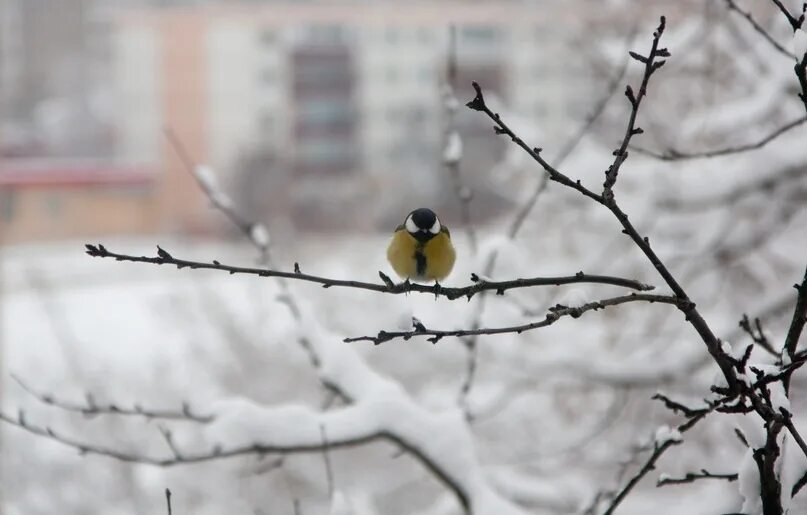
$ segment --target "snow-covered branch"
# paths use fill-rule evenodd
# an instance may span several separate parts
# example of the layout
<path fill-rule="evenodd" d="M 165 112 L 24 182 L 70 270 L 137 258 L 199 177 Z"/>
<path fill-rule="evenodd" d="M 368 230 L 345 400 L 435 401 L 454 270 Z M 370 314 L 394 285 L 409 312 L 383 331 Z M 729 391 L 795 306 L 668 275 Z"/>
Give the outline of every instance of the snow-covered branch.
<path fill-rule="evenodd" d="M 213 421 L 213 416 L 198 414 L 193 411 L 189 403 L 184 402 L 179 410 L 147 408 L 137 404 L 130 407 L 124 406 L 119 403 L 109 402 L 104 403 L 98 402 L 91 393 L 87 393 L 83 403 L 60 399 L 51 394 L 40 393 L 29 386 L 20 378 L 12 373 L 11 377 L 28 393 L 43 403 L 68 411 L 79 413 L 89 417 L 100 415 L 112 415 L 137 416 L 149 419 L 185 420 L 196 422 L 205 423 Z"/>

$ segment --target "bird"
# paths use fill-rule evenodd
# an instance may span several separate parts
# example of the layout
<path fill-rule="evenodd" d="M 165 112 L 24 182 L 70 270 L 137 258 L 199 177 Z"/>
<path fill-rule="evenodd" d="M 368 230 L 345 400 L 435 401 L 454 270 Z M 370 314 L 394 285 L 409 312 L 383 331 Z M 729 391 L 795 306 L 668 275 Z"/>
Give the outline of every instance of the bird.
<path fill-rule="evenodd" d="M 425 282 L 435 281 L 435 284 L 449 275 L 454 265 L 456 257 L 455 249 L 452 244 L 449 229 L 441 223 L 435 212 L 427 208 L 418 208 L 409 213 L 402 224 L 395 229 L 387 250 L 387 258 L 392 267 L 401 278 L 408 281 Z"/>

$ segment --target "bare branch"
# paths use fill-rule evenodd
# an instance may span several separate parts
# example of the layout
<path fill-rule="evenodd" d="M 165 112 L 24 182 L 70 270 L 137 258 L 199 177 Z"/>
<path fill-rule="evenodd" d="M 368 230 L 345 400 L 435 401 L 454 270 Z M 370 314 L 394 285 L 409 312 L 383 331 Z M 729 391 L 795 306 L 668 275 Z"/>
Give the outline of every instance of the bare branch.
<path fill-rule="evenodd" d="M 622 225 L 624 234 L 628 235 L 645 255 L 673 292 L 678 299 L 677 305 L 688 321 L 698 333 L 725 376 L 730 387 L 736 388 L 736 374 L 720 347 L 718 339 L 681 286 L 653 250 L 647 237 L 642 237 L 616 202 L 611 188 L 616 179 L 616 173 L 628 154 L 621 147 L 615 153 L 615 159 L 606 175 L 603 194 L 599 195 L 581 185 L 580 181 L 574 181 L 548 164 L 540 155 L 539 149 L 533 150 L 527 145 L 503 123 L 498 114 L 492 112 L 485 104 L 481 89 L 475 82 L 476 97 L 467 104 L 469 108 L 486 113 L 496 124 L 495 131 L 500 134 L 506 134 L 532 157 L 550 174 L 550 178 L 577 191 L 609 209 Z M 657 47 L 665 25 L 665 18 L 661 17 L 660 24 L 654 35 L 650 56 L 631 55 L 645 65 L 645 72 L 642 83 L 645 88 L 650 75 L 662 65 L 665 61 L 655 61 L 655 57 L 665 57 L 670 54 L 666 49 Z M 634 124 L 638 107 L 637 98 L 632 89 L 628 88 L 626 94 L 632 106 L 631 115 L 625 142 L 636 132 Z M 639 90 L 642 97 L 646 93 Z"/>
<path fill-rule="evenodd" d="M 166 488 L 165 491 L 166 500 L 167 508 L 168 515 L 172 515 L 172 510 L 171 497 L 172 493 L 171 493 L 170 489 Z"/>
<path fill-rule="evenodd" d="M 696 417 L 708 413 L 713 409 L 711 405 L 704 408 L 691 408 L 670 399 L 667 396 L 657 392 L 651 399 L 655 400 L 659 400 L 663 402 L 667 408 L 671 410 L 675 413 L 681 412 L 685 417 L 690 418 Z"/>
<path fill-rule="evenodd" d="M 573 136 L 567 140 L 553 161 L 554 168 L 560 166 L 582 140 L 605 110 L 605 108 L 617 90 L 626 72 L 629 59 L 626 58 L 618 72 L 610 82 L 604 95 L 598 100 L 583 124 Z M 459 403 L 463 408 L 468 419 L 472 418 L 467 405 L 467 398 L 471 390 L 476 373 L 478 352 L 477 347 L 477 338 L 473 336 L 463 341 L 467 350 L 466 371 L 461 384 L 459 396 Z M 538 181 L 533 192 L 523 205 L 519 208 L 508 228 L 507 235 L 510 240 L 514 240 L 518 234 L 529 214 L 535 206 L 541 194 L 548 188 L 550 175 L 544 172 Z M 499 253 L 498 248 L 488 256 L 484 267 L 483 277 L 492 276 Z M 485 308 L 485 295 L 479 301 L 472 329 L 479 329 L 482 315 Z M 628 38 L 628 44 L 635 34 L 635 28 Z"/>
<path fill-rule="evenodd" d="M 521 325 L 496 328 L 488 328 L 449 330 L 436 330 L 428 329 L 419 323 L 412 331 L 379 332 L 376 336 L 362 336 L 343 339 L 347 343 L 362 341 L 369 341 L 377 345 L 398 338 L 408 340 L 416 336 L 429 336 L 428 341 L 435 343 L 445 337 L 457 337 L 477 335 L 488 335 L 512 333 L 520 333 L 549 326 L 564 317 L 578 318 L 586 312 L 599 310 L 608 307 L 633 302 L 663 303 L 677 305 L 679 301 L 676 297 L 663 295 L 635 294 L 611 298 L 590 302 L 578 307 L 570 307 L 558 305 L 550 309 L 544 320 Z"/>
<path fill-rule="evenodd" d="M 798 293 L 797 300 L 794 310 L 793 316 L 786 338 L 783 351 L 784 350 L 792 360 L 795 358 L 796 350 L 800 337 L 807 319 L 807 268 L 801 284 L 794 285 Z"/>
<path fill-rule="evenodd" d="M 193 412 L 187 402 L 183 403 L 181 410 L 164 410 L 144 408 L 137 404 L 130 408 L 124 407 L 114 403 L 100 404 L 89 393 L 85 398 L 85 403 L 79 403 L 58 399 L 51 395 L 38 392 L 33 389 L 23 382 L 21 378 L 12 373 L 11 377 L 23 389 L 41 402 L 68 411 L 80 413 L 89 417 L 100 415 L 111 415 L 138 416 L 150 419 L 161 419 L 184 420 L 202 423 L 209 423 L 215 418 L 211 415 L 200 415 Z"/>
<path fill-rule="evenodd" d="M 631 477 L 623 487 L 616 495 L 603 513 L 603 515 L 612 515 L 619 505 L 630 492 L 641 480 L 646 474 L 655 469 L 655 465 L 659 458 L 672 446 L 680 444 L 682 441 L 679 434 L 679 438 L 665 438 L 661 443 L 654 441 L 653 451 L 643 465 L 635 475 Z M 677 427 L 676 431 L 682 434 L 689 430 L 717 407 L 720 403 L 716 403 L 711 408 L 704 412 L 696 415 Z"/>
<path fill-rule="evenodd" d="M 754 142 L 735 146 L 731 146 L 719 149 L 697 152 L 688 153 L 679 151 L 675 149 L 669 149 L 662 153 L 639 147 L 630 147 L 643 154 L 651 156 L 664 161 L 674 161 L 716 157 L 745 152 L 758 149 L 763 147 L 783 134 L 807 122 L 807 115 L 798 119 L 792 121 L 776 129 L 769 134 Z"/>
<path fill-rule="evenodd" d="M 162 467 L 191 464 L 249 455 L 254 455 L 322 452 L 326 446 L 321 442 L 296 445 L 269 445 L 256 443 L 226 448 L 216 445 L 210 451 L 191 453 L 182 453 L 179 457 L 175 454 L 170 457 L 154 457 L 89 443 L 58 433 L 48 427 L 34 425 L 27 421 L 22 411 L 16 418 L 0 411 L 0 420 L 20 428 L 28 432 L 54 441 L 75 449 L 83 455 L 89 454 L 108 457 L 125 462 L 145 464 Z M 470 500 L 465 490 L 424 452 L 398 435 L 383 430 L 327 442 L 328 449 L 353 447 L 366 444 L 380 439 L 389 441 L 401 447 L 415 458 L 449 488 L 457 497 L 465 512 L 469 513 Z"/>
<path fill-rule="evenodd" d="M 626 87 L 625 94 L 631 105 L 631 110 L 625 134 L 619 147 L 614 152 L 615 159 L 605 174 L 602 197 L 607 205 L 613 202 L 613 187 L 616 182 L 619 170 L 628 156 L 627 150 L 633 136 L 642 133 L 642 129 L 636 126 L 636 121 L 642 100 L 646 97 L 648 85 L 651 75 L 665 64 L 666 60 L 657 60 L 658 57 L 670 57 L 670 52 L 666 49 L 658 46 L 666 24 L 666 18 L 662 16 L 658 27 L 654 33 L 650 51 L 646 57 L 630 51 L 631 57 L 644 64 L 644 71 L 638 93 L 634 93 L 630 86 Z"/>
<path fill-rule="evenodd" d="M 800 28 L 802 24 L 804 18 L 803 14 L 800 18 L 796 18 L 782 3 L 781 0 L 771 0 L 780 10 L 790 24 L 794 31 Z"/>
<path fill-rule="evenodd" d="M 754 343 L 762 348 L 775 357 L 780 357 L 780 353 L 774 349 L 764 332 L 759 318 L 754 319 L 753 326 L 747 314 L 743 314 L 743 318 L 739 321 L 739 327 L 750 336 Z"/>
<path fill-rule="evenodd" d="M 757 32 L 781 54 L 794 60 L 795 56 L 776 41 L 753 17 L 750 12 L 743 10 L 737 6 L 734 0 L 726 0 L 728 9 L 736 12 L 748 21 L 755 31 Z"/>
<path fill-rule="evenodd" d="M 405 294 L 413 292 L 426 293 L 454 300 L 463 297 L 470 298 L 483 291 L 494 291 L 499 295 L 510 289 L 540 286 L 552 286 L 576 283 L 593 283 L 614 285 L 644 291 L 651 290 L 655 287 L 637 281 L 616 277 L 586 274 L 581 272 L 571 276 L 549 277 L 539 277 L 506 281 L 486 281 L 472 274 L 473 285 L 463 287 L 444 287 L 437 284 L 431 286 L 408 282 L 394 284 L 389 277 L 379 271 L 383 284 L 329 278 L 296 272 L 286 272 L 269 269 L 226 265 L 214 260 L 209 263 L 176 258 L 158 246 L 158 255 L 154 257 L 136 256 L 116 253 L 109 251 L 102 245 L 88 245 L 86 253 L 94 257 L 110 258 L 120 261 L 176 266 L 177 268 L 202 269 L 222 271 L 231 274 L 244 274 L 262 277 L 279 277 L 320 284 L 325 288 L 336 287 L 345 287 L 392 294 Z"/>
<path fill-rule="evenodd" d="M 638 152 L 665 161 L 680 161 L 690 159 L 696 159 L 723 156 L 733 154 L 738 154 L 758 149 L 763 147 L 783 134 L 807 122 L 807 116 L 802 116 L 801 118 L 785 124 L 764 137 L 752 143 L 747 143 L 743 145 L 732 146 L 714 150 L 705 150 L 701 152 L 683 152 L 673 149 L 669 149 L 662 153 L 639 147 L 630 147 Z"/>
<path fill-rule="evenodd" d="M 798 95 L 807 111 L 807 53 L 801 56 L 795 56 L 796 63 L 794 67 L 794 71 L 798 79 L 801 91 Z M 804 22 L 807 11 L 807 2 L 802 4 L 802 14 L 797 18 L 784 6 L 780 0 L 771 0 L 780 10 L 787 20 L 794 32 L 799 31 Z"/>
<path fill-rule="evenodd" d="M 734 481 L 738 479 L 738 473 L 714 474 L 705 469 L 701 469 L 700 473 L 687 473 L 683 478 L 675 478 L 663 476 L 658 479 L 656 486 L 659 487 L 667 485 L 676 485 L 694 482 L 701 479 L 715 479 L 726 480 L 730 482 Z"/>
<path fill-rule="evenodd" d="M 540 164 L 549 175 L 550 179 L 577 190 L 584 195 L 595 200 L 602 204 L 602 197 L 582 185 L 580 181 L 574 181 L 567 176 L 556 169 L 541 157 L 541 148 L 531 148 L 519 137 L 501 120 L 500 116 L 489 109 L 485 102 L 482 90 L 478 83 L 474 81 L 472 85 L 476 93 L 475 98 L 465 105 L 474 110 L 483 112 L 489 116 L 495 123 L 494 129 L 496 133 L 506 135 L 511 138 L 513 142 L 523 149 L 535 160 Z"/>

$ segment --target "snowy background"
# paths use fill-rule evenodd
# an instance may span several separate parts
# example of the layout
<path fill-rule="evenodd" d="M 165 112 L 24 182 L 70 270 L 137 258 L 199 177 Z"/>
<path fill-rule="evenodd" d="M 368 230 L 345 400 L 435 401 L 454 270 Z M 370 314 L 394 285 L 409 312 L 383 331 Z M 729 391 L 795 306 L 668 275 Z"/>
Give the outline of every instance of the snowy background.
<path fill-rule="evenodd" d="M 617 490 L 645 462 L 648 445 L 685 420 L 650 398 L 658 391 L 693 407 L 709 396 L 718 371 L 700 339 L 672 305 L 635 303 L 584 314 L 536 331 L 478 338 L 475 376 L 466 397 L 461 393 L 470 357 L 462 339 L 444 338 L 434 345 L 419 337 L 382 343 L 344 343 L 343 338 L 410 329 L 413 316 L 430 329 L 506 326 L 540 320 L 554 304 L 576 305 L 629 292 L 615 286 L 573 285 L 512 290 L 503 295 L 451 301 L 426 294 L 391 295 L 290 281 L 286 292 L 276 280 L 96 259 L 84 255 L 85 238 L 1 247 L 2 411 L 88 444 L 160 459 L 174 456 L 159 428 L 169 428 L 181 454 L 192 455 L 256 444 L 317 446 L 325 429 L 329 442 L 390 430 L 438 462 L 466 492 L 476 513 L 573 513 L 585 511 L 597 494 Z M 751 341 L 737 326 L 743 314 L 760 318 L 771 342 L 781 346 L 807 259 L 807 123 L 756 150 L 716 158 L 664 161 L 634 151 L 622 169 L 615 191 L 622 207 L 683 285 L 717 335 L 741 350 Z M 336 514 L 462 513 L 455 495 L 410 453 L 388 440 L 320 451 L 257 454 L 163 468 L 92 455 L 5 424 L 1 426 L 2 513 L 163 513 L 165 487 L 173 491 L 173 513 Z M 654 78 L 639 120 L 645 131 L 633 144 L 657 151 L 697 152 L 754 142 L 803 114 L 791 61 L 776 52 L 735 14 L 721 8 L 676 19 L 664 37 L 673 57 Z M 660 278 L 606 209 L 553 182 L 540 194 L 517 238 L 506 236 L 513 217 L 541 180 L 541 169 L 513 145 L 486 176 L 474 178 L 509 203 L 499 216 L 474 216 L 474 199 L 469 203 L 478 245 L 475 252 L 459 219 L 450 223 L 459 261 L 444 286 L 464 286 L 497 253 L 493 279 L 590 273 L 616 275 L 650 283 L 667 293 Z M 757 416 L 712 414 L 669 450 L 621 506 L 619 514 L 731 513 L 749 509 L 748 452 L 734 432 L 737 427 L 752 441 L 763 434 Z M 272 252 L 275 268 L 337 278 L 377 282 L 379 270 L 392 275 L 384 254 L 390 231 L 298 231 L 266 219 L 273 231 Z M 255 247 L 235 233 L 202 237 L 171 232 L 134 237 L 111 234 L 99 239 L 110 251 L 155 256 L 157 244 L 179 258 L 252 266 L 259 262 Z M 559 169 L 597 190 L 627 121 L 628 105 L 621 93 L 625 83 L 638 84 L 639 63 L 631 62 L 607 108 Z M 179 410 L 186 401 L 193 413 L 216 415 L 214 422 L 162 421 L 117 415 L 84 416 L 38 402 L 11 374 L 33 390 L 71 403 L 94 403 Z M 530 145 L 542 147 L 550 162 L 566 141 L 496 98 L 497 110 Z M 745 471 L 739 481 L 708 480 L 656 488 L 656 479 L 704 469 L 719 475 Z M 788 441 L 781 474 L 785 491 L 807 470 L 807 459 Z M 624 63 L 625 33 L 606 38 L 601 65 L 615 74 Z M 795 374 L 791 395 L 796 427 L 807 427 L 803 397 L 807 384 L 801 371 Z M 658 12 L 638 21 L 631 49 L 647 49 Z M 782 44 L 792 46 L 787 24 L 772 9 L 766 25 Z M 607 91 L 582 99 L 579 126 Z M 806 492 L 790 505 L 790 514 L 807 511 Z M 322 382 L 336 385 L 351 401 L 335 398 Z M 758 347 L 751 362 L 774 362 Z M 302 337 L 321 361 L 313 367 Z"/>

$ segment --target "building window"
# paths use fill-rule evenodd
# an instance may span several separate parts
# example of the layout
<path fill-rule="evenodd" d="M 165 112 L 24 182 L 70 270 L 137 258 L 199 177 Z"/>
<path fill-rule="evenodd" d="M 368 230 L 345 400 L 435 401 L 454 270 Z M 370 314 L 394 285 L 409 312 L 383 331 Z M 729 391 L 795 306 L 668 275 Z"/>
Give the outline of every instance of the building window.
<path fill-rule="evenodd" d="M 299 106 L 298 117 L 299 121 L 305 124 L 317 125 L 338 124 L 350 123 L 352 116 L 352 108 L 350 104 L 341 100 L 335 101 L 331 99 L 312 99 L 303 103 Z"/>
<path fill-rule="evenodd" d="M 336 24 L 323 24 L 321 25 L 312 25 L 305 28 L 305 42 L 313 44 L 321 44 L 325 45 L 349 43 L 353 36 L 352 31 L 348 28 L 344 26 Z"/>
<path fill-rule="evenodd" d="M 488 26 L 466 26 L 461 28 L 460 36 L 464 43 L 489 44 L 495 43 L 498 40 L 500 35 L 498 30 L 496 28 Z"/>

